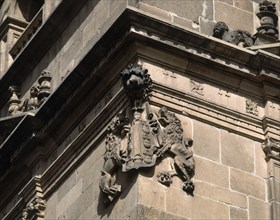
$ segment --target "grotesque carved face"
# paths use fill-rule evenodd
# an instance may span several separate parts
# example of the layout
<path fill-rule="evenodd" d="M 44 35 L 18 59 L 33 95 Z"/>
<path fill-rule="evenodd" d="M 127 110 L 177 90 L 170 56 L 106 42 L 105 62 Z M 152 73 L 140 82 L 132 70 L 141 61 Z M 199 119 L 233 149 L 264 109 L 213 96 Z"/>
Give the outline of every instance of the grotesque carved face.
<path fill-rule="evenodd" d="M 213 36 L 218 38 L 222 39 L 222 37 L 224 33 L 224 32 L 229 31 L 229 29 L 227 25 L 223 22 L 217 22 L 217 23 L 214 27 L 213 32 Z"/>
<path fill-rule="evenodd" d="M 148 73 L 147 69 L 142 69 L 142 67 L 138 65 L 134 66 L 131 64 L 125 69 L 121 72 L 122 80 L 123 85 L 126 91 L 128 92 L 131 99 L 145 99 L 149 94 L 151 87 L 151 82 L 150 76 Z"/>

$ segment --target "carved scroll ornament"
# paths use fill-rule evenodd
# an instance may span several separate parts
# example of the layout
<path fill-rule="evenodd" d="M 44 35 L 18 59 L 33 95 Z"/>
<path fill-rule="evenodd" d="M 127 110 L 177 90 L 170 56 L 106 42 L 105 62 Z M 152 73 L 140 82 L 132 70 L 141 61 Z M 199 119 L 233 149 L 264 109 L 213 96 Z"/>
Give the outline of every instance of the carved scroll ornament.
<path fill-rule="evenodd" d="M 137 170 L 146 167 L 151 167 L 155 165 L 157 158 L 168 152 L 174 156 L 174 164 L 176 170 L 169 172 L 164 172 L 157 175 L 159 182 L 166 185 L 172 184 L 172 176 L 177 175 L 183 180 L 183 190 L 189 194 L 193 194 L 194 186 L 191 179 L 194 175 L 195 166 L 192 152 L 190 148 L 192 145 L 192 140 L 184 138 L 184 132 L 180 121 L 175 114 L 163 107 L 157 112 L 153 112 L 148 101 L 151 93 L 152 81 L 147 70 L 139 66 L 129 65 L 121 74 L 124 88 L 128 95 L 131 104 L 130 109 L 119 112 L 112 120 L 107 129 L 106 144 L 106 151 L 104 157 L 105 161 L 103 171 L 101 171 L 100 186 L 101 191 L 106 194 L 108 200 L 104 202 L 107 205 L 117 197 L 122 191 L 121 185 L 117 184 L 117 170 L 121 168 L 124 173 L 130 170 Z"/>

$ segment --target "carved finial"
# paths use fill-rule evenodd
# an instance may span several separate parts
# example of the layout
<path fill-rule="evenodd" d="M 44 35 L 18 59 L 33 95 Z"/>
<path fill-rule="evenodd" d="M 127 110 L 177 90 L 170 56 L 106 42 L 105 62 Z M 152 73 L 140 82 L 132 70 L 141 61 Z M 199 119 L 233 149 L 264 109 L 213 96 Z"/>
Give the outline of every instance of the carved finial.
<path fill-rule="evenodd" d="M 9 105 L 8 110 L 8 111 L 10 115 L 13 115 L 19 112 L 20 108 L 20 105 L 21 101 L 19 99 L 20 94 L 21 96 L 20 90 L 18 86 L 17 86 L 14 85 L 9 87 L 9 91 L 11 92 L 11 96 L 8 102 Z"/>
<path fill-rule="evenodd" d="M 258 33 L 262 34 L 267 35 L 276 39 L 278 39 L 278 28 L 277 30 L 278 17 L 276 13 L 276 8 L 275 3 L 272 2 L 267 0 L 265 0 L 259 4 L 259 13 L 257 13 L 257 16 L 260 20 L 261 27 L 257 28 Z"/>
<path fill-rule="evenodd" d="M 38 98 L 40 102 L 39 104 L 42 104 L 45 100 L 51 93 L 50 89 L 51 87 L 51 86 L 50 82 L 52 78 L 50 72 L 49 72 L 45 70 L 41 73 L 41 75 L 38 80 L 39 86 Z"/>
<path fill-rule="evenodd" d="M 230 31 L 227 25 L 223 22 L 217 22 L 217 23 L 214 27 L 213 32 L 213 36 L 217 38 L 221 39 L 225 41 L 239 46 L 244 47 L 252 46 L 253 44 L 253 38 L 252 38 L 250 33 L 246 31 L 238 29 Z"/>

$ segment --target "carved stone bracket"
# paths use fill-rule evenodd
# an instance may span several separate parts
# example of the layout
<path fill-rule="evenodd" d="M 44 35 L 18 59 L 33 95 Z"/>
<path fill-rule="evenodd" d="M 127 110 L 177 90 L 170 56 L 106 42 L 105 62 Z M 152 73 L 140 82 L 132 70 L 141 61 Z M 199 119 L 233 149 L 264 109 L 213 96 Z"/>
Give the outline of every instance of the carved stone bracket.
<path fill-rule="evenodd" d="M 280 161 L 280 144 L 279 140 L 278 142 L 274 140 L 269 137 L 265 141 L 262 145 L 263 151 L 264 151 L 266 155 L 266 159 L 267 161 L 271 159 L 271 158 L 276 160 L 279 161 Z"/>
<path fill-rule="evenodd" d="M 149 98 L 151 94 L 152 82 L 147 70 L 139 66 L 130 65 L 121 73 L 123 86 L 127 94 L 130 101 L 130 109 L 126 109 L 120 112 L 112 120 L 107 129 L 106 144 L 106 151 L 104 157 L 105 161 L 99 184 L 102 192 L 107 196 L 107 201 L 103 202 L 108 205 L 112 201 L 120 194 L 122 190 L 121 185 L 117 184 L 117 170 L 122 168 L 122 172 L 126 172 L 130 170 L 136 170 L 148 167 L 153 167 L 156 163 L 157 158 L 168 152 L 174 156 L 174 166 L 177 168 L 172 172 L 164 172 L 157 175 L 159 182 L 169 186 L 172 182 L 172 176 L 177 175 L 183 180 L 183 190 L 189 194 L 193 194 L 194 188 L 192 180 L 194 173 L 195 166 L 192 152 L 190 148 L 192 145 L 192 140 L 185 138 L 181 123 L 174 113 L 170 112 L 163 106 L 158 112 L 153 112 L 149 103 Z"/>
<path fill-rule="evenodd" d="M 43 195 L 42 191 L 41 182 L 40 176 L 35 176 L 25 187 L 19 194 L 26 201 L 26 205 L 21 214 L 21 220 L 43 220 L 45 215 L 44 212 L 46 208 L 46 203 L 44 199 L 43 200 Z"/>
<path fill-rule="evenodd" d="M 35 220 L 43 219 L 44 217 L 44 211 L 46 207 L 46 202 L 41 198 L 37 196 L 31 201 L 31 202 L 27 204 L 26 208 L 23 209 L 22 216 L 21 220 L 26 220 L 37 219 Z"/>
<path fill-rule="evenodd" d="M 18 86 L 10 86 L 9 90 L 11 91 L 11 97 L 8 103 L 9 105 L 8 111 L 10 115 L 13 115 L 18 113 L 30 111 L 35 110 L 43 103 L 50 94 L 51 93 L 50 91 L 51 87 L 50 82 L 52 78 L 49 72 L 44 70 L 41 74 L 38 80 L 38 84 L 35 85 L 31 87 L 30 92 L 29 98 L 26 98 L 23 102 L 19 99 L 20 95 L 20 90 Z"/>
<path fill-rule="evenodd" d="M 250 33 L 246 31 L 238 29 L 230 31 L 228 26 L 223 22 L 217 22 L 217 23 L 214 27 L 213 32 L 213 36 L 217 38 L 221 39 L 227 42 L 243 47 L 248 47 L 253 45 L 254 41 L 254 40 Z"/>

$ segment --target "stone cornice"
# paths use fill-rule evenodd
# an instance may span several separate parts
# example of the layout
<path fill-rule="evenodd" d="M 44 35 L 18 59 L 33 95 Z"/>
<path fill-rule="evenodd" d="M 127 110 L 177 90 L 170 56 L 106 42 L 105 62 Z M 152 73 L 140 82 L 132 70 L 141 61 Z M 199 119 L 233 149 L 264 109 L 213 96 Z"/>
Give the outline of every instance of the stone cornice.
<path fill-rule="evenodd" d="M 98 85 L 103 80 L 94 68 L 98 69 L 105 68 L 104 59 L 109 62 L 108 52 L 115 54 L 124 47 L 123 46 L 135 41 L 139 41 L 149 43 L 160 50 L 168 51 L 208 66 L 224 69 L 234 75 L 248 79 L 252 82 L 261 83 L 263 79 L 267 80 L 276 87 L 280 85 L 279 72 L 280 63 L 279 58 L 259 51 L 255 52 L 229 44 L 215 38 L 201 35 L 175 26 L 156 19 L 146 14 L 142 13 L 137 9 L 127 8 L 108 31 L 96 44 L 92 45 L 90 50 L 82 59 L 68 76 L 64 80 L 61 84 L 50 96 L 34 115 L 26 115 L 14 130 L 12 135 L 0 146 L 0 157 L 10 159 L 16 150 L 19 158 L 21 152 L 29 150 L 32 152 L 32 147 L 36 146 L 36 139 L 42 138 L 45 130 L 53 129 L 57 123 L 56 119 L 69 112 L 76 106 L 76 101 L 84 95 L 91 88 Z M 55 175 L 62 171 L 61 179 L 65 176 L 80 162 L 87 151 L 93 146 L 92 143 L 97 142 L 104 133 L 104 127 L 100 127 L 99 134 L 100 136 L 93 138 L 93 134 L 92 129 L 101 124 L 105 124 L 100 115 L 95 117 L 88 127 L 83 131 L 83 135 L 79 135 L 71 142 L 69 146 L 64 152 L 43 175 L 41 179 L 43 192 L 49 195 L 54 188 L 59 184 L 62 179 L 55 181 Z M 16 76 L 15 80 L 23 81 L 28 71 L 37 63 L 36 59 L 33 64 L 25 69 L 24 75 L 16 74 L 22 61 L 30 59 L 27 48 L 34 46 L 41 41 L 37 39 L 44 32 L 45 28 L 52 27 L 54 20 L 51 19 L 50 23 L 43 25 L 37 34 L 8 71 L 11 76 L 6 75 L 1 79 L 0 84 L 1 92 L 5 89 L 1 84 L 12 82 L 12 76 Z M 225 112 L 219 120 L 225 120 L 228 116 L 232 122 L 226 122 L 234 126 L 234 119 L 240 117 L 239 121 L 244 122 L 241 133 L 246 134 L 246 123 L 250 124 L 257 127 L 257 134 L 254 139 L 259 141 L 263 140 L 263 135 L 261 130 L 262 125 L 260 120 L 253 116 L 238 115 L 238 113 L 207 102 L 200 102 L 200 106 L 205 106 L 217 110 L 212 113 L 215 114 L 219 111 Z M 116 106 L 116 103 L 120 101 L 121 94 L 114 98 L 114 104 L 108 105 L 101 110 L 108 113 L 108 109 Z M 198 102 L 194 96 L 188 95 L 189 104 L 181 108 L 192 109 L 190 105 Z M 208 121 L 216 118 L 210 113 L 206 113 L 200 112 L 208 116 L 203 120 Z M 79 159 L 75 158 L 75 149 L 80 148 Z M 63 164 L 68 165 L 66 169 L 60 168 L 59 164 Z M 4 170 L 9 168 L 9 163 L 2 166 Z M 159 88 L 159 90 L 164 91 L 168 94 L 167 89 Z M 137 57 L 137 51 L 134 51 L 134 55 L 130 57 Z M 80 147 L 82 142 L 84 145 L 89 144 L 84 148 Z M 71 0 L 71 5 L 70 9 L 76 1 Z M 199 115 L 192 114 L 194 118 L 199 118 Z M 58 6 L 57 10 L 61 10 L 62 6 Z M 263 78 L 259 77 L 259 74 L 263 74 Z M 255 136 L 251 134 L 246 135 L 250 137 Z M 67 158 L 70 159 L 65 163 Z M 175 94 L 181 96 L 183 94 Z"/>

